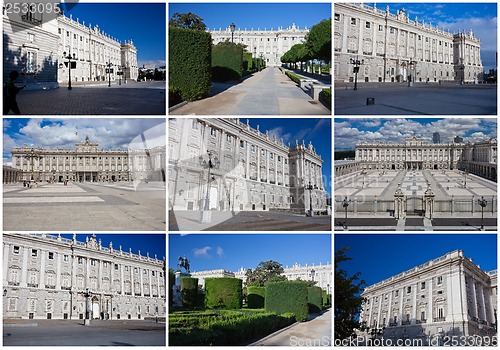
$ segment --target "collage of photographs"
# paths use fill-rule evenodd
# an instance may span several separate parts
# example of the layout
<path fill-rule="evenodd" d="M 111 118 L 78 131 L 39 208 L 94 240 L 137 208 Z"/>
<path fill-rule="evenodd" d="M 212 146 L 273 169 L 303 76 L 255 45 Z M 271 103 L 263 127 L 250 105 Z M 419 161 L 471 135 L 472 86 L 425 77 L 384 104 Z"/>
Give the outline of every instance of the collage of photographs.
<path fill-rule="evenodd" d="M 3 1 L 3 167 L 1 208 L 3 289 L 1 346 L 137 346 L 141 347 L 246 346 L 327 347 L 388 346 L 497 346 L 498 183 L 497 2 L 422 2 L 358 3 L 342 0 L 246 2 L 68 0 L 23 2 Z"/>

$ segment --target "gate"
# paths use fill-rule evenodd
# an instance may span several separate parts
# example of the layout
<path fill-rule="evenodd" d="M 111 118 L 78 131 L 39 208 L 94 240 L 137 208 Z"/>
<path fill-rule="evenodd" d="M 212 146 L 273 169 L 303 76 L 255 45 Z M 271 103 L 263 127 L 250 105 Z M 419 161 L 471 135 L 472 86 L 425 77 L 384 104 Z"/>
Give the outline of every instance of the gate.
<path fill-rule="evenodd" d="M 414 195 L 406 198 L 406 215 L 409 216 L 415 216 L 413 215 L 423 216 L 426 214 L 425 213 L 423 205 L 423 197 L 419 197 L 419 196 Z"/>

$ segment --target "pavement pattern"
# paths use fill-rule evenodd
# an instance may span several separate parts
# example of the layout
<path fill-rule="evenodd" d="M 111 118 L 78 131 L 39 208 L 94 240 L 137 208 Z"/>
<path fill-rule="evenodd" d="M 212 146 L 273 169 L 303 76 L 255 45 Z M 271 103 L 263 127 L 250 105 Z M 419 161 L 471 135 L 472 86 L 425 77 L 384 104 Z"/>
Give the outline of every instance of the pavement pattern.
<path fill-rule="evenodd" d="M 332 328 L 332 318 L 331 309 L 318 316 L 305 322 L 296 323 L 290 327 L 276 332 L 250 345 L 252 346 L 332 346 L 332 336 L 331 332 Z"/>
<path fill-rule="evenodd" d="M 116 183 L 70 183 L 66 187 L 62 183 L 48 184 L 42 184 L 35 188 L 26 188 L 21 185 L 4 185 L 3 226 L 4 230 L 13 231 L 61 231 L 94 230 L 101 231 L 105 230 L 114 231 L 165 231 L 166 227 L 165 192 L 165 184 L 161 182 L 140 183 L 136 190 L 133 183 L 124 182 Z"/>
<path fill-rule="evenodd" d="M 269 67 L 261 71 L 253 74 L 238 84 L 214 84 L 218 93 L 205 99 L 191 102 L 171 111 L 168 115 L 332 115 L 330 111 L 319 102 L 315 101 L 276 67 Z"/>
<path fill-rule="evenodd" d="M 335 88 L 334 95 L 334 115 L 340 115 L 497 115 L 497 86 L 483 85 L 479 86 L 475 85 L 446 85 L 446 86 L 418 84 L 414 87 L 409 88 L 404 86 L 396 87 L 388 87 L 358 86 L 358 91 L 351 88 Z M 368 98 L 375 98 L 375 103 L 370 105 L 366 104 Z"/>
<path fill-rule="evenodd" d="M 64 85 L 57 89 L 45 90 L 22 91 L 17 97 L 18 104 L 22 115 L 166 115 L 166 87 L 165 82 L 129 82 L 125 84 L 119 85 L 113 82 L 111 87 L 104 85 L 74 85 L 70 91 Z"/>
<path fill-rule="evenodd" d="M 166 346 L 166 328 L 165 323 L 159 323 L 148 321 L 91 320 L 90 326 L 84 326 L 82 320 L 4 320 L 3 329 L 3 346 L 10 346 Z"/>

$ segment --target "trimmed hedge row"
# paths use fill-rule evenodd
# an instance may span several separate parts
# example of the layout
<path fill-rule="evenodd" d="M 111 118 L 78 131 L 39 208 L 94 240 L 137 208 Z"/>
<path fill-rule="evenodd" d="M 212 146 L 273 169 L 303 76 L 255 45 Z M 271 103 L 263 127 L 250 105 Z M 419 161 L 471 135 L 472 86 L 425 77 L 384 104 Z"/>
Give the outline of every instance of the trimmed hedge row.
<path fill-rule="evenodd" d="M 291 80 L 300 85 L 300 77 L 297 75 L 289 71 L 286 71 L 285 73 Z"/>
<path fill-rule="evenodd" d="M 295 322 L 295 316 L 291 313 L 279 315 L 253 310 L 233 310 L 229 311 L 208 311 L 203 313 L 175 314 L 169 314 L 169 345 L 173 346 L 202 345 L 247 345 L 250 341 L 261 338 Z"/>
<path fill-rule="evenodd" d="M 265 299 L 266 287 L 250 286 L 248 287 L 247 288 L 247 300 L 248 308 L 253 309 L 264 308 L 265 304 Z"/>
<path fill-rule="evenodd" d="M 222 278 L 205 278 L 205 308 L 210 309 L 240 309 L 242 306 L 242 299 L 243 295 L 242 288 L 242 280 L 237 278 L 231 278 L 226 277 Z"/>
<path fill-rule="evenodd" d="M 283 282 L 271 282 L 266 285 L 265 304 L 265 310 L 268 312 L 274 312 L 278 314 L 289 312 L 294 313 L 298 321 L 305 321 L 308 316 L 308 293 L 307 286 L 304 282 L 298 281 L 285 281 Z"/>
<path fill-rule="evenodd" d="M 237 80 L 241 79 L 243 71 L 243 48 L 231 43 L 222 42 L 212 47 L 212 55 L 211 59 L 212 73 L 212 81 L 219 82 L 223 82 L 231 80 Z"/>
<path fill-rule="evenodd" d="M 207 96 L 210 90 L 211 84 L 210 74 L 211 62 L 211 49 L 212 41 L 210 33 L 202 31 L 171 27 L 169 27 L 169 90 L 180 94 L 182 100 L 196 100 Z"/>
<path fill-rule="evenodd" d="M 180 279 L 180 285 L 182 305 L 187 308 L 192 308 L 196 307 L 197 296 L 198 290 L 198 278 L 184 277 Z"/>
<path fill-rule="evenodd" d="M 322 296 L 322 290 L 320 287 L 316 286 L 310 286 L 312 287 L 308 287 L 308 310 L 310 314 L 315 314 L 321 312 L 323 303 Z"/>
<path fill-rule="evenodd" d="M 169 270 L 169 281 L 168 279 L 169 285 L 169 306 L 172 306 L 173 302 L 173 287 L 175 284 L 175 274 Z"/>
<path fill-rule="evenodd" d="M 324 103 L 325 106 L 331 110 L 332 103 L 331 96 L 331 88 L 327 88 L 329 89 L 324 89 L 320 92 L 319 97 L 320 101 Z"/>

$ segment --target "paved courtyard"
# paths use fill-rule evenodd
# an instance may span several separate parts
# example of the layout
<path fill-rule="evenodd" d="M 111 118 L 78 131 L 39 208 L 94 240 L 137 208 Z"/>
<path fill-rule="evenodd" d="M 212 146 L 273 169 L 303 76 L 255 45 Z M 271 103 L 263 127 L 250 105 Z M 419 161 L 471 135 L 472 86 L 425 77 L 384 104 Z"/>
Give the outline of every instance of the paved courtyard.
<path fill-rule="evenodd" d="M 168 115 L 332 115 L 330 111 L 319 102 L 313 100 L 291 80 L 276 67 L 269 67 L 237 84 L 215 84 L 216 94 L 202 100 L 194 101 L 171 111 Z"/>
<path fill-rule="evenodd" d="M 352 86 L 336 87 L 334 93 L 334 115 L 497 115 L 497 90 L 496 85 L 424 85 L 417 84 L 413 87 L 388 85 L 390 87 L 375 87 L 375 84 L 370 84 L 366 87 L 361 84 L 357 90 L 353 90 Z M 375 103 L 371 105 L 366 105 L 367 98 L 375 98 Z"/>
<path fill-rule="evenodd" d="M 97 183 L 85 182 L 83 183 L 68 183 L 67 187 L 60 183 L 50 184 L 44 183 L 35 188 L 25 188 L 20 184 L 3 186 L 3 229 L 9 231 L 93 231 L 165 231 L 166 227 L 165 193 L 165 183 L 159 182 L 140 183 L 136 189 L 132 182 L 106 183 Z"/>
<path fill-rule="evenodd" d="M 481 226 L 481 215 L 484 216 L 483 224 L 486 230 L 497 230 L 497 184 L 493 182 L 471 174 L 466 177 L 463 172 L 456 170 L 415 170 L 411 171 L 369 170 L 364 172 L 358 172 L 337 178 L 335 182 L 335 206 L 336 210 L 334 222 L 335 230 L 390 230 L 402 231 L 406 230 L 425 231 L 450 230 L 471 231 L 479 230 Z M 394 196 L 399 184 L 406 198 L 406 217 L 397 220 L 394 216 Z M 435 210 L 431 218 L 423 215 L 423 197 L 429 183 L 434 195 L 434 206 Z M 347 197 L 349 201 L 347 216 L 347 229 L 345 225 L 345 211 L 340 202 Z M 484 197 L 487 203 L 482 212 L 477 200 Z"/>
<path fill-rule="evenodd" d="M 166 324 L 147 321 L 110 321 L 92 320 L 90 326 L 82 326 L 83 320 L 4 320 L 3 327 L 3 346 L 10 346 L 130 346 L 166 346 Z"/>
<path fill-rule="evenodd" d="M 331 230 L 331 216 L 327 215 L 310 217 L 303 215 L 296 215 L 284 213 L 261 211 L 247 211 L 235 213 L 224 211 L 215 211 L 211 212 L 211 223 L 200 223 L 201 216 L 201 212 L 195 211 L 169 211 L 169 231 L 199 231 L 203 230 L 210 231 L 327 231 Z"/>
<path fill-rule="evenodd" d="M 166 97 L 165 93 L 166 87 L 165 82 L 135 82 L 131 81 L 126 84 L 118 85 L 113 82 L 111 87 L 102 84 L 98 85 L 74 85 L 70 91 L 64 85 L 57 89 L 30 91 L 23 91 L 19 93 L 17 99 L 22 115 L 166 115 Z"/>
<path fill-rule="evenodd" d="M 299 322 L 283 330 L 278 331 L 250 345 L 252 346 L 325 346 L 331 346 L 332 330 L 332 318 L 331 309 L 321 315 L 313 318 L 306 322 Z"/>

